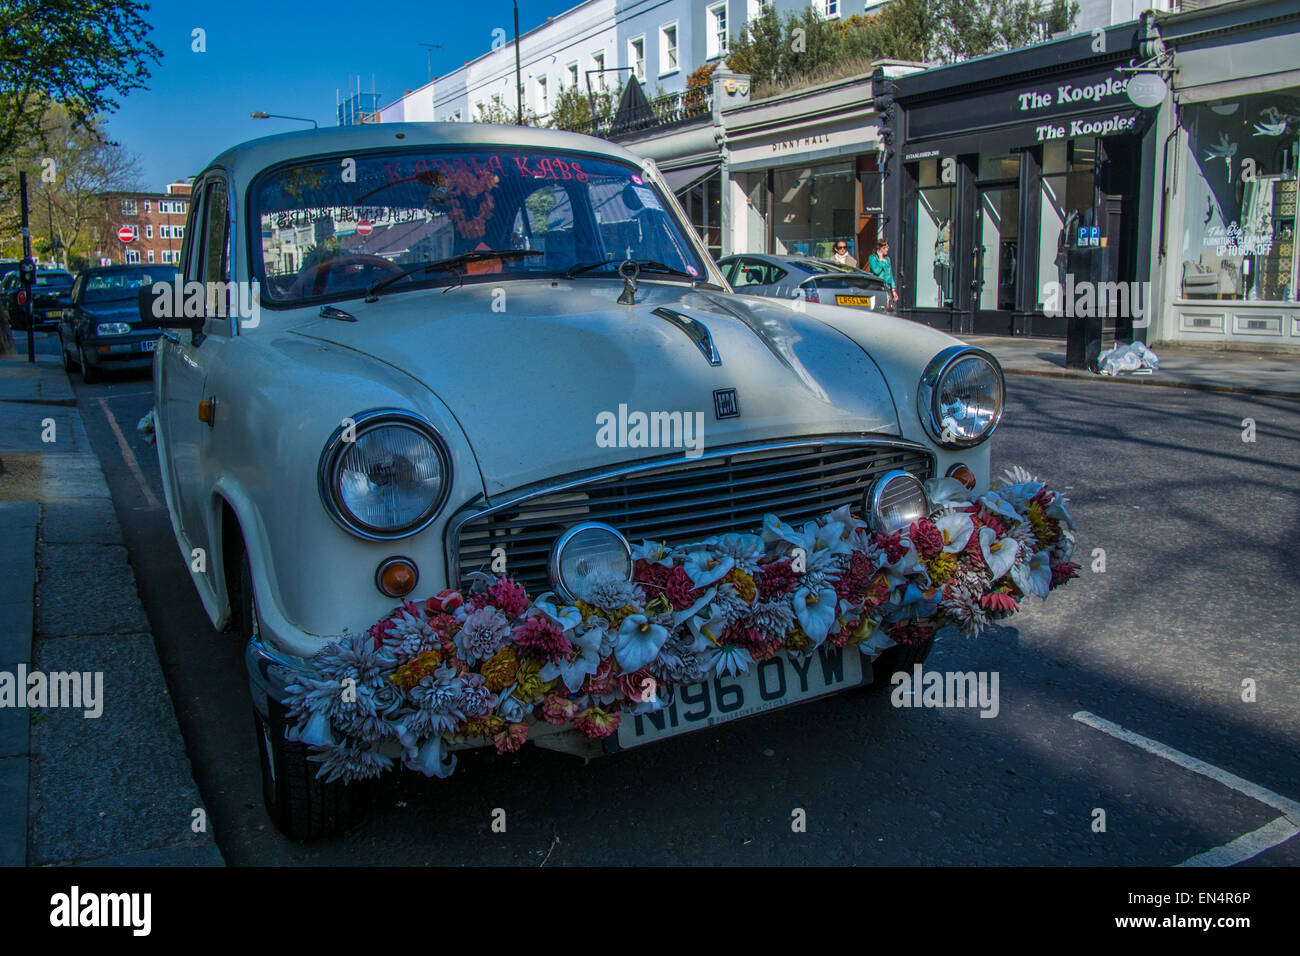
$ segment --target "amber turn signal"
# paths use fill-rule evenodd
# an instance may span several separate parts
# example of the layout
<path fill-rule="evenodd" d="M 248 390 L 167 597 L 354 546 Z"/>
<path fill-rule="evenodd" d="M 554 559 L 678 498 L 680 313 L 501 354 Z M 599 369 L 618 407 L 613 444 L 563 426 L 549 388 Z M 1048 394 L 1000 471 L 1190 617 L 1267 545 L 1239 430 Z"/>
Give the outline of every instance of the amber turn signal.
<path fill-rule="evenodd" d="M 960 482 L 963 486 L 969 490 L 973 490 L 977 483 L 976 477 L 971 469 L 964 464 L 959 463 L 948 469 L 946 476 L 953 478 Z"/>
<path fill-rule="evenodd" d="M 413 591 L 419 580 L 418 569 L 412 561 L 403 557 L 392 557 L 381 563 L 376 572 L 376 584 L 379 590 L 387 596 L 396 598 L 405 596 Z"/>
<path fill-rule="evenodd" d="M 215 412 L 216 398 L 209 398 L 199 402 L 197 416 L 199 421 L 207 424 L 213 427 L 215 420 Z"/>

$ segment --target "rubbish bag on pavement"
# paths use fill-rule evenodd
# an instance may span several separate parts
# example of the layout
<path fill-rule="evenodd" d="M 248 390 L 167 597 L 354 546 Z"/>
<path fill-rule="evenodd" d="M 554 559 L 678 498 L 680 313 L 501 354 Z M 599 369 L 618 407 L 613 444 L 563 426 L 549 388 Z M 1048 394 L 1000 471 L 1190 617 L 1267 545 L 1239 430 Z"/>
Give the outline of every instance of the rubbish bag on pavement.
<path fill-rule="evenodd" d="M 1113 376 L 1123 372 L 1139 374 L 1150 374 L 1158 369 L 1158 356 L 1140 341 L 1129 344 L 1119 343 L 1113 348 L 1099 355 L 1097 362 L 1099 374 Z"/>

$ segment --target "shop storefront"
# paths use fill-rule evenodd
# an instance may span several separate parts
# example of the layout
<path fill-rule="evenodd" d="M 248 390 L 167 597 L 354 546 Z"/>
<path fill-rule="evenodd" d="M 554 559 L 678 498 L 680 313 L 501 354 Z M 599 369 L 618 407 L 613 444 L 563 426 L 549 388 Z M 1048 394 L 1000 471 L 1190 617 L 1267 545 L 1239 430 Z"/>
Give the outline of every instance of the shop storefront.
<path fill-rule="evenodd" d="M 885 222 L 902 315 L 956 333 L 1065 337 L 1070 319 L 1083 309 L 1098 316 L 1102 339 L 1129 338 L 1147 305 L 1143 294 L 1151 275 L 1152 168 L 1157 150 L 1153 110 L 1136 106 L 1127 95 L 1128 65 L 1138 59 L 1142 33 L 1137 22 L 959 64 L 924 71 L 890 81 L 877 75 L 877 107 L 888 147 L 884 178 Z"/>
<path fill-rule="evenodd" d="M 856 77 L 732 108 L 724 111 L 729 182 L 728 195 L 732 249 L 786 255 L 806 255 L 831 258 L 836 241 L 844 241 L 860 264 L 865 265 L 879 230 L 880 190 L 877 160 L 878 141 L 869 77 Z"/>
<path fill-rule="evenodd" d="M 1164 267 L 1164 308 L 1158 334 L 1160 339 L 1227 344 L 1300 346 L 1300 260 L 1295 239 L 1300 136 L 1300 12 L 1295 3 L 1243 0 L 1224 6 L 1155 18 L 1154 29 L 1175 72 L 1172 97 L 1177 109 L 1169 111 L 1160 134 L 1164 140 L 1162 229 L 1158 238 Z"/>

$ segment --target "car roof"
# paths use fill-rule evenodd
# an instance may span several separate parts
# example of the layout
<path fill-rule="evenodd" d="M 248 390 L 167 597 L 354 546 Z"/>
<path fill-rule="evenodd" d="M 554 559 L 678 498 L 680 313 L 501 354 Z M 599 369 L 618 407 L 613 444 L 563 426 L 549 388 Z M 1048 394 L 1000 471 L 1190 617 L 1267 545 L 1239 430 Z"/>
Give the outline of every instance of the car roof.
<path fill-rule="evenodd" d="M 562 131 L 520 126 L 459 122 L 367 124 L 290 132 L 243 142 L 219 154 L 208 167 L 219 166 L 228 170 L 237 183 L 245 186 L 261 171 L 282 162 L 313 156 L 394 148 L 433 147 L 472 145 L 582 151 L 619 159 L 639 165 L 644 159 L 622 148 L 595 137 Z"/>

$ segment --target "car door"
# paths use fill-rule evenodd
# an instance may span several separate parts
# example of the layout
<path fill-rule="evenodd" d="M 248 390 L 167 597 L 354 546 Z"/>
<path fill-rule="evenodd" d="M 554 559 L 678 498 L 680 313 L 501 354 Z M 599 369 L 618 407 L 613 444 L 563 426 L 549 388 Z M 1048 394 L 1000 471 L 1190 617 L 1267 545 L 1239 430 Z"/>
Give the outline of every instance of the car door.
<path fill-rule="evenodd" d="M 156 364 L 156 422 L 170 507 L 190 549 L 205 549 L 205 564 L 209 564 L 209 521 L 212 516 L 212 488 L 216 475 L 208 454 L 216 411 L 209 411 L 209 421 L 199 420 L 200 403 L 213 398 L 205 392 L 210 370 L 232 335 L 232 318 L 218 314 L 216 299 L 206 293 L 214 283 L 229 283 L 230 208 L 228 187 L 224 175 L 208 173 L 194 190 L 182 248 L 182 274 L 187 295 L 195 282 L 203 284 L 205 319 L 201 332 L 168 330 L 163 335 Z"/>

